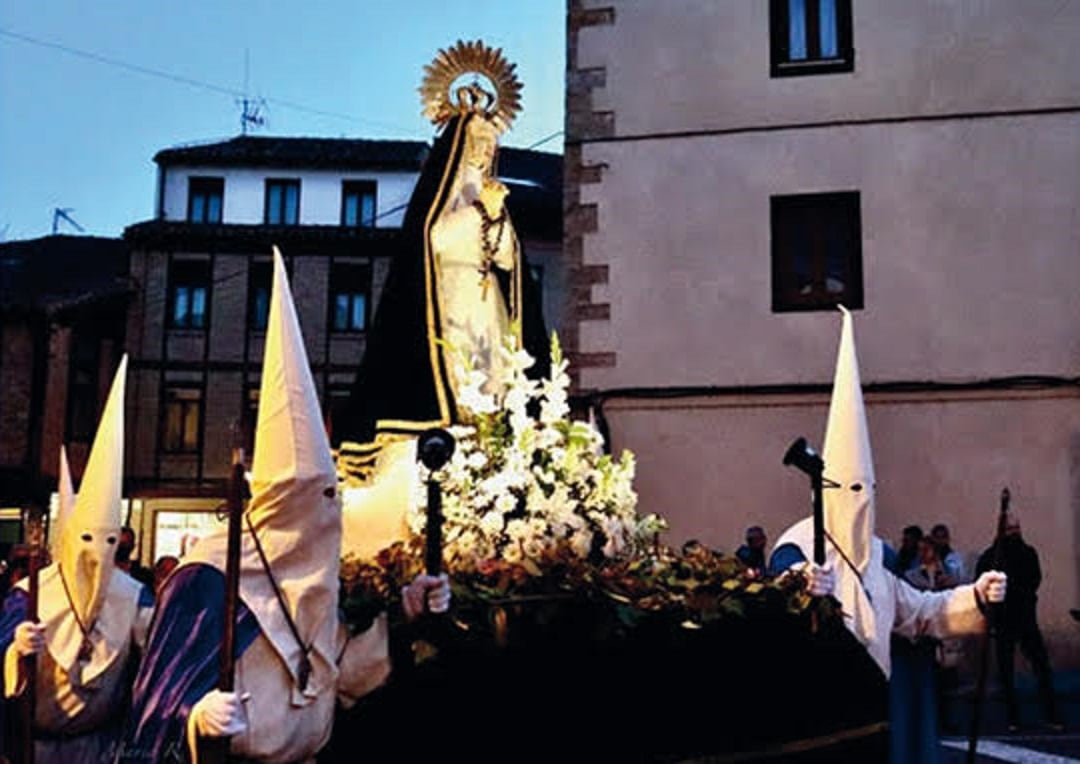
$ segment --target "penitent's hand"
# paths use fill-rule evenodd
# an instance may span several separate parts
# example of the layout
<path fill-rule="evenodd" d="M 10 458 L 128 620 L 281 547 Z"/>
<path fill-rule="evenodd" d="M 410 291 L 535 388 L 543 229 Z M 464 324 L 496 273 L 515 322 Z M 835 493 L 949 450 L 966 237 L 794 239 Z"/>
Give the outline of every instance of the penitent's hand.
<path fill-rule="evenodd" d="M 1004 572 L 996 571 L 986 571 L 980 575 L 974 584 L 976 594 L 982 602 L 994 604 L 1003 602 L 1005 600 L 1007 585 L 1007 576 Z"/>
<path fill-rule="evenodd" d="M 402 597 L 403 609 L 407 619 L 413 620 L 425 611 L 425 604 L 428 611 L 434 613 L 446 612 L 449 607 L 451 596 L 447 574 L 443 573 L 437 577 L 425 574 L 418 575 L 413 582 L 402 588 Z"/>
<path fill-rule="evenodd" d="M 227 737 L 241 734 L 247 730 L 247 721 L 242 704 L 251 696 L 246 694 L 241 696 L 234 692 L 224 692 L 215 689 L 203 696 L 192 708 L 191 715 L 197 731 L 202 737 Z"/>
<path fill-rule="evenodd" d="M 835 578 L 831 566 L 827 564 L 823 566 L 806 560 L 791 567 L 801 573 L 806 579 L 806 590 L 812 597 L 821 597 L 831 595 L 835 588 Z"/>
<path fill-rule="evenodd" d="M 45 642 L 44 625 L 27 621 L 20 622 L 15 630 L 13 644 L 16 654 L 21 657 L 26 657 L 39 654 L 45 649 Z"/>

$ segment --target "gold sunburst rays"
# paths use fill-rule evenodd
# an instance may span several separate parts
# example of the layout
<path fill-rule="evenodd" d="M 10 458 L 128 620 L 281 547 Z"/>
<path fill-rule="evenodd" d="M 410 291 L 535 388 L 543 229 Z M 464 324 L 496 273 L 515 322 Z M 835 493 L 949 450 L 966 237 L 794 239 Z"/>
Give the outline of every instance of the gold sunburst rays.
<path fill-rule="evenodd" d="M 500 48 L 490 48 L 480 40 L 469 42 L 459 40 L 448 49 L 440 49 L 432 63 L 425 65 L 423 81 L 419 89 L 423 106 L 423 115 L 440 127 L 455 115 L 468 111 L 482 111 L 493 121 L 501 132 L 507 130 L 520 111 L 522 84 L 515 73 L 516 65 L 507 61 Z M 470 73 L 485 77 L 495 89 L 495 93 L 489 93 L 476 83 L 458 87 L 451 93 L 453 83 L 462 76 Z"/>

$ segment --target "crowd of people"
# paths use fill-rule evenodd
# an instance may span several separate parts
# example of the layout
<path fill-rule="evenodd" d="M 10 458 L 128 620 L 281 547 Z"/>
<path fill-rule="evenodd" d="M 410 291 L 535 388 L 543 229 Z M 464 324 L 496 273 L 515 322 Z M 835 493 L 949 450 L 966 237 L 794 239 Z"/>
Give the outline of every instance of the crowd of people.
<path fill-rule="evenodd" d="M 153 592 L 157 593 L 170 572 L 176 568 L 180 559 L 172 555 L 161 555 L 151 568 L 141 565 L 138 558 L 134 556 L 136 545 L 136 534 L 132 528 L 124 526 L 116 546 L 115 567 L 149 588 Z M 0 601 L 2 601 L 16 584 L 28 575 L 29 567 L 29 551 L 25 545 L 11 545 L 5 559 L 0 560 Z M 45 567 L 52 562 L 47 550 L 43 550 L 40 566 Z"/>
<path fill-rule="evenodd" d="M 994 637 L 998 679 L 1005 699 L 1009 731 L 1019 731 L 1022 721 L 1015 683 L 1014 658 L 1017 647 L 1034 671 L 1044 726 L 1053 732 L 1064 729 L 1057 708 L 1048 653 L 1036 617 L 1037 591 L 1043 579 L 1037 551 L 1023 540 L 1017 513 L 1007 512 L 1001 536 L 969 563 L 964 554 L 953 546 L 948 524 L 936 523 L 927 534 L 918 524 L 904 527 L 895 550 L 885 547 L 885 565 L 892 573 L 920 591 L 944 591 L 970 582 L 982 572 L 998 568 L 1009 576 L 1009 586 L 1005 604 L 995 622 Z M 894 636 L 891 647 L 894 660 L 905 664 L 901 697 L 933 697 L 935 702 L 922 704 L 921 713 L 930 713 L 932 723 L 947 731 L 959 731 L 947 699 L 957 689 L 967 640 L 921 637 L 914 641 Z M 766 555 L 767 536 L 761 525 L 747 527 L 744 543 L 737 548 L 734 556 L 746 566 L 749 575 L 760 576 L 769 572 Z"/>

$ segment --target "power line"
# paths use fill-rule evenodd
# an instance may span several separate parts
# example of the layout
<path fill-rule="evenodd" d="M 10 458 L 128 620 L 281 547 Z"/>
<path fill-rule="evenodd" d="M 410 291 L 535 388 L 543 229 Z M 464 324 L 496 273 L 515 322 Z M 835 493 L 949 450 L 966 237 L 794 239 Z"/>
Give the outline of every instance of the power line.
<path fill-rule="evenodd" d="M 561 129 L 550 134 L 536 142 L 526 147 L 525 150 L 532 150 L 565 133 Z"/>
<path fill-rule="evenodd" d="M 15 32 L 8 29 L 0 28 L 0 36 L 11 38 L 33 45 L 62 52 L 127 71 L 154 77 L 215 93 L 243 99 L 246 94 L 239 89 L 225 86 L 114 58 L 89 51 Z M 350 114 L 312 107 L 291 100 L 272 97 L 267 97 L 265 101 L 289 109 L 318 116 L 326 117 L 390 129 L 408 134 L 416 133 L 415 128 L 410 129 L 390 123 L 355 116 Z"/>

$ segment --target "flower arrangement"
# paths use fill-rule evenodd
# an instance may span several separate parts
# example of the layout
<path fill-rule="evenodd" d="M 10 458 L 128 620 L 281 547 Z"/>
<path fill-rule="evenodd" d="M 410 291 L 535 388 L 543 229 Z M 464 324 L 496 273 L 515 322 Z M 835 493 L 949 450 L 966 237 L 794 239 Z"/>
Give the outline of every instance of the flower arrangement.
<path fill-rule="evenodd" d="M 450 574 L 470 576 L 503 562 L 516 567 L 536 578 L 551 570 L 588 561 L 613 560 L 638 553 L 665 525 L 656 515 L 641 517 L 636 513 L 637 496 L 633 488 L 634 456 L 628 450 L 616 457 L 604 453 L 602 438 L 590 422 L 569 420 L 567 363 L 554 336 L 551 343 L 552 371 L 548 379 L 537 382 L 525 375 L 534 359 L 511 343 L 500 349 L 503 358 L 501 379 L 492 380 L 476 369 L 465 370 L 458 400 L 464 421 L 451 430 L 458 444 L 448 464 L 437 475 L 443 491 L 443 538 L 445 563 Z M 422 536 L 426 522 L 426 496 L 418 496 L 407 519 L 412 533 Z"/>
<path fill-rule="evenodd" d="M 615 457 L 604 452 L 602 436 L 591 422 L 570 419 L 568 363 L 554 334 L 551 343 L 551 375 L 537 382 L 526 375 L 534 360 L 510 340 L 500 349 L 502 374 L 495 380 L 476 368 L 463 367 L 458 399 L 463 421 L 450 429 L 458 444 L 449 462 L 435 476 L 442 488 L 444 567 L 451 577 L 456 613 L 465 620 L 490 625 L 485 613 L 492 607 L 559 607 L 558 602 L 584 601 L 626 626 L 649 615 L 667 617 L 690 627 L 746 611 L 748 604 L 766 602 L 782 611 L 800 611 L 808 605 L 796 578 L 756 580 L 739 561 L 697 546 L 676 552 L 658 544 L 667 522 L 656 514 L 639 515 L 633 485 L 635 460 L 628 450 Z M 346 620 L 361 626 L 373 613 L 395 601 L 401 586 L 422 570 L 427 497 L 419 481 L 407 521 L 412 536 L 381 551 L 373 562 L 346 558 L 342 567 Z"/>

